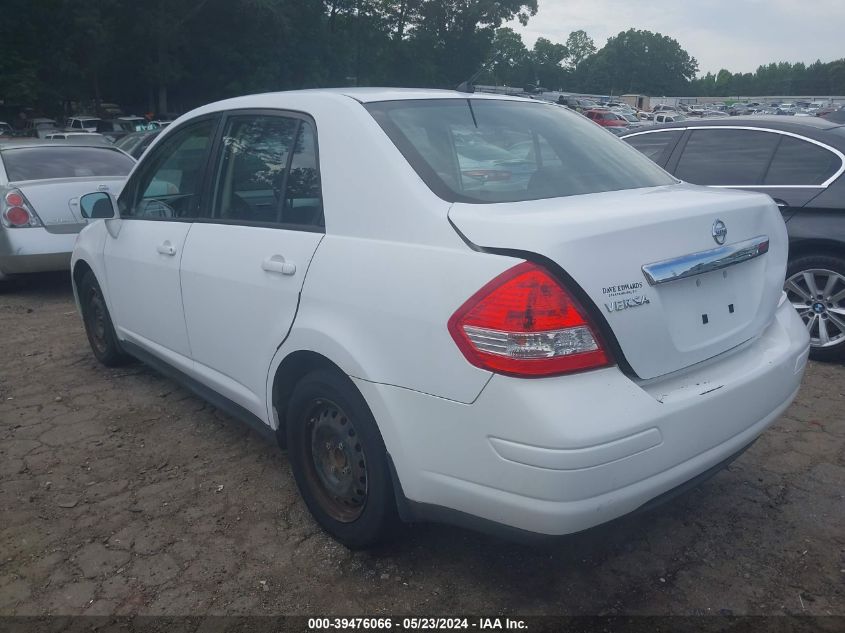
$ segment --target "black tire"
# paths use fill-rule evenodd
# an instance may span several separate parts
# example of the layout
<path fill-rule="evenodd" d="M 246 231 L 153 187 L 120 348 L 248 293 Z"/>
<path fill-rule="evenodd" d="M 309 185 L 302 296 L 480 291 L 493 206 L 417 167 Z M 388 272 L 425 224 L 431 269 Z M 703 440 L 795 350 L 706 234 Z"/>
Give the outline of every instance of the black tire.
<path fill-rule="evenodd" d="M 84 275 L 78 288 L 79 297 L 85 329 L 92 350 L 96 358 L 104 365 L 110 367 L 117 367 L 131 362 L 132 358 L 123 351 L 116 336 L 112 322 L 100 287 L 93 273 L 89 271 Z"/>
<path fill-rule="evenodd" d="M 788 296 L 806 324 L 815 318 L 815 325 L 809 327 L 811 335 L 811 359 L 823 361 L 833 361 L 845 359 L 845 312 L 845 294 L 845 259 L 831 255 L 807 255 L 797 257 L 788 263 L 786 289 Z M 820 294 L 812 297 L 805 277 L 805 273 L 811 276 Z M 823 326 L 826 334 L 834 343 L 823 346 L 820 328 Z M 823 293 L 825 283 L 831 277 L 835 278 L 828 296 Z"/>
<path fill-rule="evenodd" d="M 295 387 L 288 404 L 286 420 L 287 445 L 290 464 L 299 490 L 312 515 L 326 532 L 351 549 L 365 549 L 387 540 L 395 530 L 398 520 L 386 449 L 374 418 L 362 396 L 346 376 L 332 370 L 318 370 L 305 375 Z"/>

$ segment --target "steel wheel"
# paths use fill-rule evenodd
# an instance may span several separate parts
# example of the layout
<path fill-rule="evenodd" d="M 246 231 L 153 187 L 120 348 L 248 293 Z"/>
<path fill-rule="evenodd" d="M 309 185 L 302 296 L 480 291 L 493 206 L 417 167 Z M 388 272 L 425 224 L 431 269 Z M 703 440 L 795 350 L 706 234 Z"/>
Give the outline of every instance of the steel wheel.
<path fill-rule="evenodd" d="M 845 276 L 835 271 L 821 268 L 813 268 L 796 272 L 786 280 L 785 287 L 788 298 L 803 320 L 810 334 L 811 345 L 816 348 L 828 348 L 845 342 Z"/>
<path fill-rule="evenodd" d="M 361 516 L 367 502 L 368 482 L 366 457 L 351 419 L 342 408 L 330 400 L 320 399 L 314 401 L 307 411 L 306 432 L 306 475 L 323 508 L 333 519 L 345 523 L 353 522 Z"/>
<path fill-rule="evenodd" d="M 96 287 L 90 287 L 85 318 L 89 336 L 89 340 L 95 352 L 99 355 L 104 355 L 107 351 L 108 344 L 107 339 L 108 326 L 107 323 L 107 311 L 102 295 Z"/>

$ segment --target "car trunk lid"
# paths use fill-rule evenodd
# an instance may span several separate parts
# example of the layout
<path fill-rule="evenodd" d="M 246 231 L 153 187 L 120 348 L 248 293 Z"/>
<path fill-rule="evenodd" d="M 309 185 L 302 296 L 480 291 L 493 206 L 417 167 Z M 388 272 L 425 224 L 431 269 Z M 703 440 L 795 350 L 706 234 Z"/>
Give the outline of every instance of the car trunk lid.
<path fill-rule="evenodd" d="M 642 379 L 654 378 L 711 358 L 760 334 L 773 317 L 781 295 L 787 256 L 786 230 L 777 206 L 763 195 L 702 188 L 683 184 L 513 203 L 490 204 L 455 203 L 449 211 L 449 219 L 465 238 L 478 247 L 539 254 L 555 262 L 574 279 L 603 315 L 633 371 Z M 729 252 L 750 244 L 761 244 L 765 238 L 768 243 L 757 256 L 731 259 Z M 716 221 L 721 221 L 727 230 L 723 246 L 714 239 Z M 685 266 L 690 269 L 684 278 L 675 278 Z M 644 266 L 654 275 L 664 280 L 648 279 Z M 703 257 L 711 264 L 694 268 Z"/>
<path fill-rule="evenodd" d="M 79 212 L 79 197 L 91 192 L 104 191 L 115 195 L 119 194 L 126 180 L 126 176 L 103 176 L 94 178 L 67 178 L 27 181 L 12 183 L 8 186 L 19 189 L 40 219 L 47 231 L 55 233 L 76 233 L 88 222 Z"/>

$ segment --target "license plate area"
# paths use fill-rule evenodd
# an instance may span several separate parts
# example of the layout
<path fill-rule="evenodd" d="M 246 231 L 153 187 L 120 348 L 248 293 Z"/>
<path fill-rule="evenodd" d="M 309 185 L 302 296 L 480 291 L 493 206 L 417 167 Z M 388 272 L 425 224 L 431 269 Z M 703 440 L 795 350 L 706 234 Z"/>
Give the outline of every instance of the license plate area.
<path fill-rule="evenodd" d="M 740 330 L 749 325 L 758 311 L 762 294 L 762 259 L 757 259 L 726 268 L 663 284 L 656 288 L 667 317 L 669 333 L 677 350 L 688 351 L 716 344 L 721 340 L 730 338 Z"/>

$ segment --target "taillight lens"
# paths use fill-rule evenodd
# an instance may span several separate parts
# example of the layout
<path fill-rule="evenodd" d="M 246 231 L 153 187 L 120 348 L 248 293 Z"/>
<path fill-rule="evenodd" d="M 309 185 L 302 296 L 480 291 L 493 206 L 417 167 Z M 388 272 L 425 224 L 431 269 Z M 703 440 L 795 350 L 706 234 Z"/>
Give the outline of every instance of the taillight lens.
<path fill-rule="evenodd" d="M 17 227 L 27 226 L 30 224 L 31 218 L 27 210 L 21 207 L 10 207 L 5 212 L 5 216 L 10 225 Z"/>
<path fill-rule="evenodd" d="M 3 198 L 2 211 L 0 215 L 3 225 L 9 228 L 22 228 L 27 227 L 40 226 L 40 221 L 37 216 L 30 208 L 27 202 L 21 192 L 13 189 L 7 192 Z"/>
<path fill-rule="evenodd" d="M 5 199 L 7 204 L 11 207 L 19 207 L 23 206 L 24 202 L 23 197 L 19 192 L 15 191 L 11 191 L 7 193 Z"/>
<path fill-rule="evenodd" d="M 530 262 L 524 262 L 501 274 L 486 285 L 461 306 L 449 320 L 448 328 L 454 340 L 470 363 L 484 369 L 513 376 L 532 377 L 556 375 L 611 365 L 610 356 L 584 310 L 564 287 L 545 269 Z"/>

